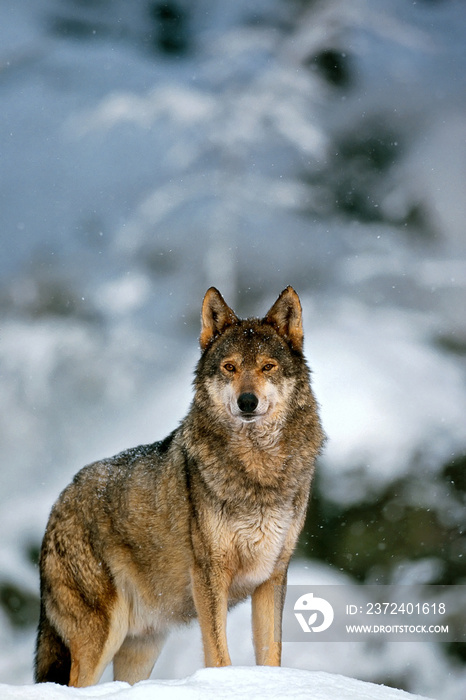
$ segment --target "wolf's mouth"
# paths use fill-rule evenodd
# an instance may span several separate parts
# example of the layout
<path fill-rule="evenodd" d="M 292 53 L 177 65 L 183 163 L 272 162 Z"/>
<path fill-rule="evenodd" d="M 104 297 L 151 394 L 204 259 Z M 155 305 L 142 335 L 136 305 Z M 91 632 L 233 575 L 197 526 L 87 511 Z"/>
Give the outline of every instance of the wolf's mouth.
<path fill-rule="evenodd" d="M 242 413 L 238 416 L 243 422 L 248 423 L 256 422 L 259 418 L 263 417 L 261 415 L 257 414 L 248 414 Z"/>
<path fill-rule="evenodd" d="M 228 412 L 231 418 L 238 420 L 242 423 L 253 423 L 263 417 L 263 412 L 251 411 L 240 411 L 236 403 L 231 403 L 228 407 Z"/>

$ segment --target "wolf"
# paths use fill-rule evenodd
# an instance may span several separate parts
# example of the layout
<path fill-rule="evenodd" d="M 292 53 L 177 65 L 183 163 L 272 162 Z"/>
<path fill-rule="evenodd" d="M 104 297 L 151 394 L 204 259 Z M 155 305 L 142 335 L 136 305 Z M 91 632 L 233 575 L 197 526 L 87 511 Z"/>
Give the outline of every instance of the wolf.
<path fill-rule="evenodd" d="M 201 312 L 200 357 L 195 374 L 193 400 L 187 416 L 165 440 L 127 450 L 83 468 L 59 497 L 50 514 L 40 554 L 41 604 L 35 659 L 35 680 L 79 687 L 96 684 L 107 665 L 113 660 L 114 678 L 131 684 L 149 677 L 170 628 L 199 619 L 206 667 L 230 665 L 226 633 L 227 609 L 251 595 L 253 641 L 257 665 L 281 665 L 281 621 L 288 565 L 306 514 L 314 466 L 324 438 L 303 349 L 302 309 L 298 295 L 290 286 L 283 291 L 264 318 L 239 319 L 213 286 L 205 294 Z"/>

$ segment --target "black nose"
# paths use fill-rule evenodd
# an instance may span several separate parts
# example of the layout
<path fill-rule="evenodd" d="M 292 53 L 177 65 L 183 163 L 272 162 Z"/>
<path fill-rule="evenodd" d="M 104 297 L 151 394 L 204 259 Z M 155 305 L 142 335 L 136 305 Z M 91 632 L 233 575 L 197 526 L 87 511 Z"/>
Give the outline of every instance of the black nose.
<path fill-rule="evenodd" d="M 237 401 L 238 406 L 242 413 L 253 413 L 257 407 L 259 402 L 258 398 L 252 393 L 242 393 L 239 397 Z"/>

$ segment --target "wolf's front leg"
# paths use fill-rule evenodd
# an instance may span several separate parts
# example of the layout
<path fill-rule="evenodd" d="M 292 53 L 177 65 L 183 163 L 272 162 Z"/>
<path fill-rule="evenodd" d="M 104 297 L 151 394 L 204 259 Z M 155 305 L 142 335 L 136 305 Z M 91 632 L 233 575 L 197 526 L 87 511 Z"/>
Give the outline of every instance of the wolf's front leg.
<path fill-rule="evenodd" d="M 227 666 L 231 664 L 227 646 L 226 629 L 228 593 L 229 584 L 225 572 L 213 567 L 208 564 L 204 566 L 196 564 L 191 571 L 193 596 L 202 634 L 205 660 L 205 665 L 211 667 Z"/>
<path fill-rule="evenodd" d="M 274 572 L 270 578 L 256 588 L 252 596 L 252 617 L 253 637 L 256 660 L 257 665 L 281 666 L 282 634 L 282 618 L 286 587 L 287 568 L 281 568 Z"/>

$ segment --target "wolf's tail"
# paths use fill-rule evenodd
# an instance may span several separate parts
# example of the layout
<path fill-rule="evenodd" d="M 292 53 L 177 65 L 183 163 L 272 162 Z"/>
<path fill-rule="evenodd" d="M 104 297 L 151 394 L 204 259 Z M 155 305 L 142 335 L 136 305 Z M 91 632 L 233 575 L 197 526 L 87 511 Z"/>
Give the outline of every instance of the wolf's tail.
<path fill-rule="evenodd" d="M 38 683 L 47 682 L 51 682 L 63 685 L 68 685 L 70 676 L 71 660 L 70 652 L 68 648 L 51 624 L 47 617 L 43 606 L 41 605 L 40 619 L 39 624 L 36 648 L 35 661 L 35 681 Z"/>

